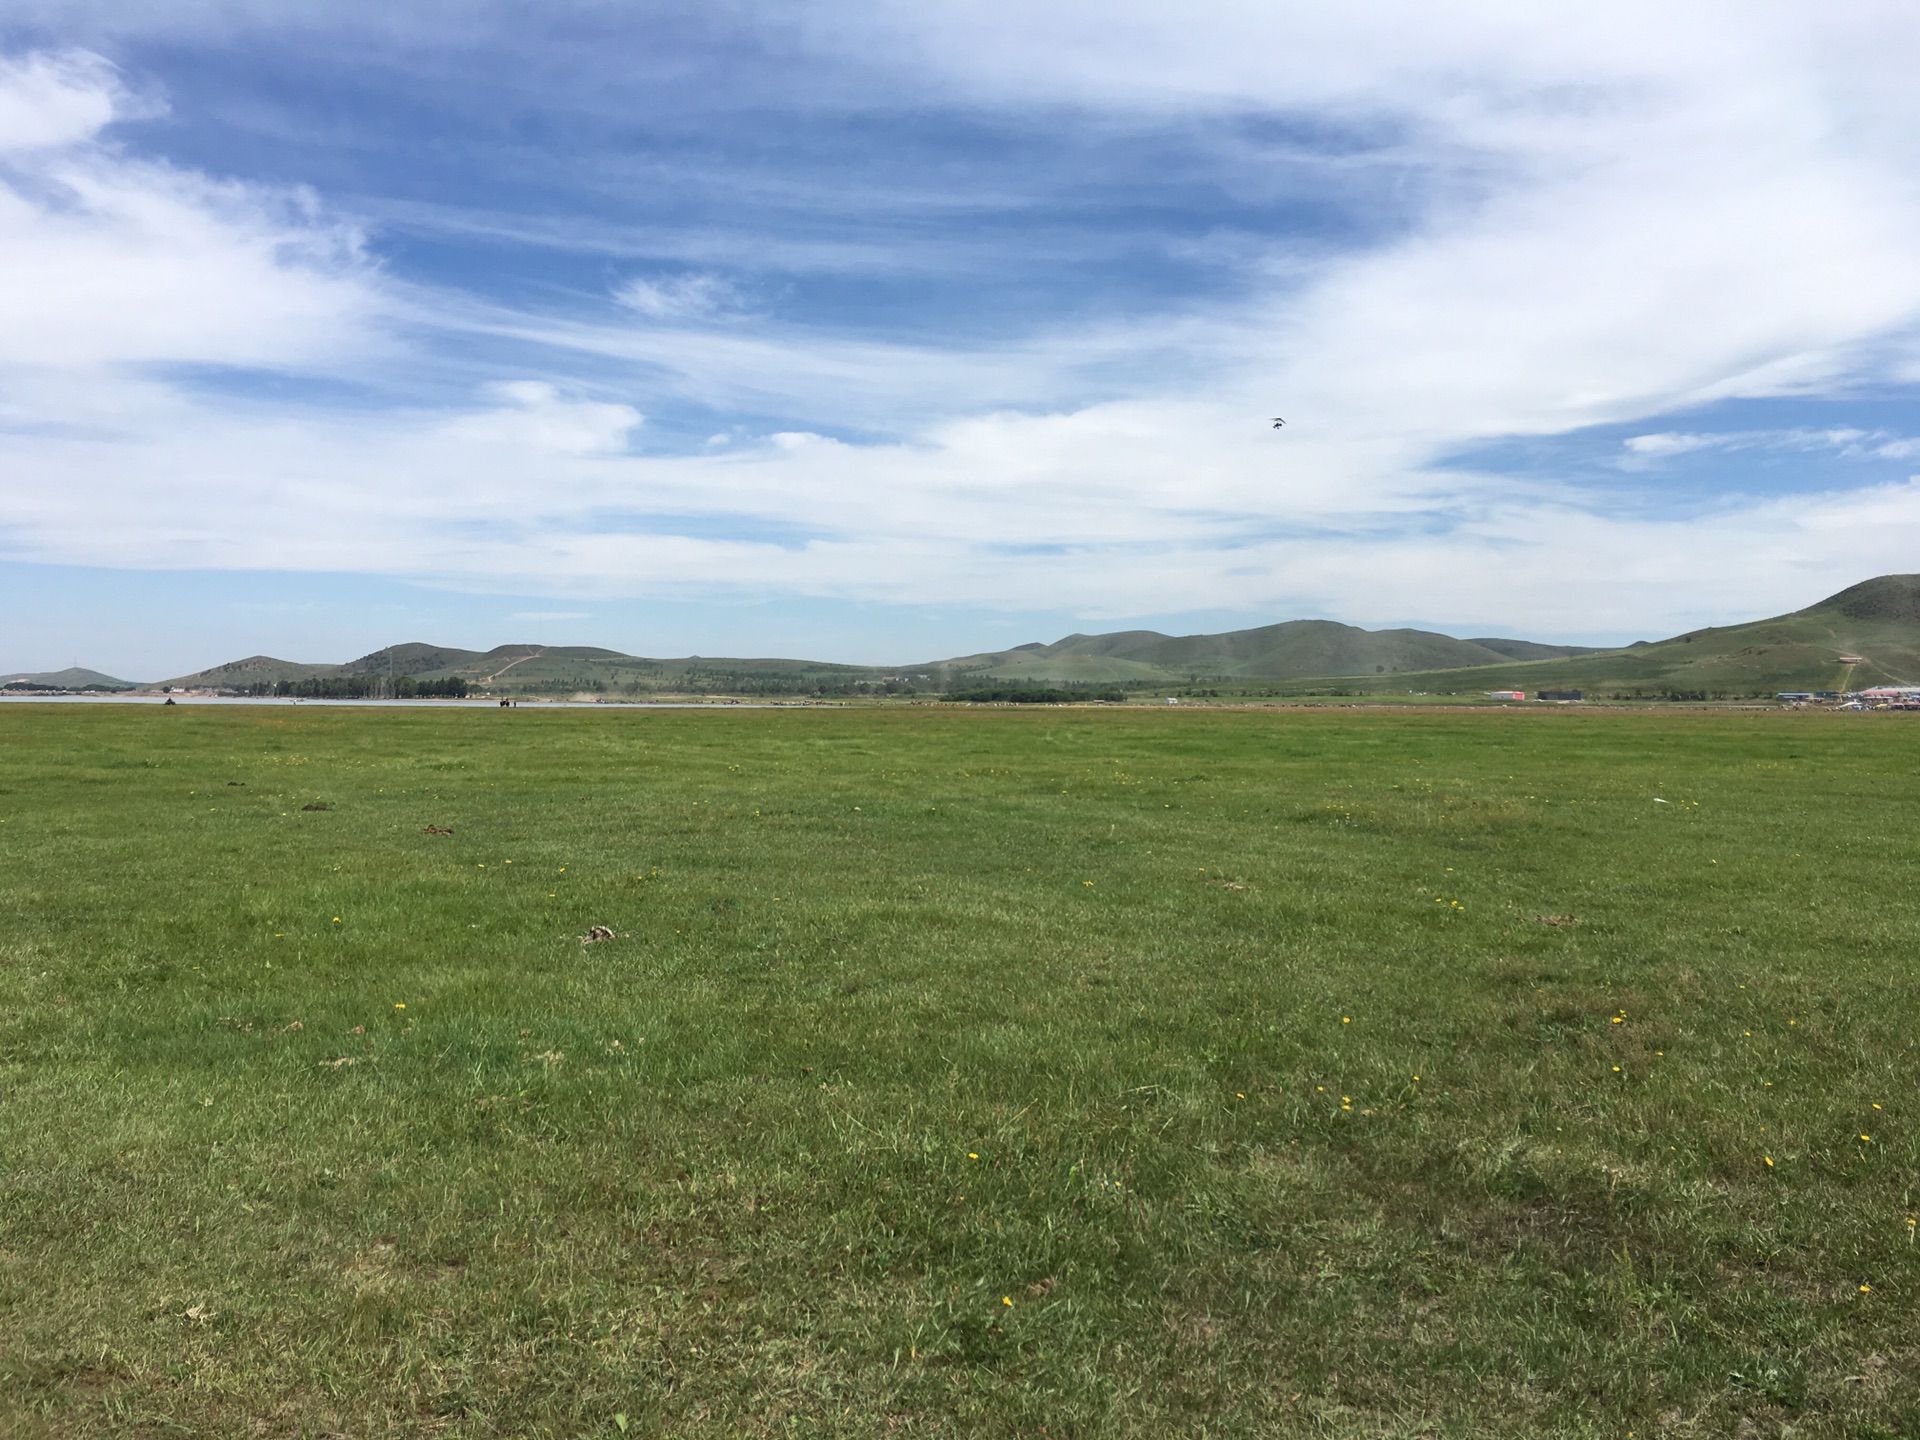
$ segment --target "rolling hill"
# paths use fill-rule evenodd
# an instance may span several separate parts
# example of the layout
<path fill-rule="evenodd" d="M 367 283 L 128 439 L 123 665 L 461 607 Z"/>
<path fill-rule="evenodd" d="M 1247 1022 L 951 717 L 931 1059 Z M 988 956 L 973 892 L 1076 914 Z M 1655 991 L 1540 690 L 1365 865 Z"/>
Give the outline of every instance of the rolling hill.
<path fill-rule="evenodd" d="M 650 659 L 595 647 L 500 646 L 485 652 L 409 643 L 375 651 L 343 664 L 303 664 L 257 655 L 165 682 L 181 688 L 242 689 L 294 681 L 403 675 L 423 682 L 458 676 L 476 689 L 502 693 L 642 693 L 675 690 L 791 691 L 802 686 L 873 686 L 903 675 L 922 688 L 961 689 L 985 683 L 1178 685 L 1193 680 L 1274 680 L 1345 674 L 1387 674 L 1508 662 L 1513 656 L 1585 654 L 1581 648 L 1512 640 L 1468 640 L 1412 629 L 1374 631 L 1312 619 L 1209 635 L 1169 636 L 1152 630 L 1069 636 L 1057 642 L 901 667 L 870 667 L 784 659 L 704 658 Z"/>
<path fill-rule="evenodd" d="M 598 647 L 513 644 L 482 652 L 414 642 L 382 649 L 341 664 L 304 664 L 255 655 L 165 682 L 179 687 L 243 690 L 289 681 L 409 676 L 423 682 L 459 677 L 477 691 L 518 694 L 793 693 L 872 693 L 878 689 L 963 690 L 991 685 L 1086 685 L 1181 688 L 1198 685 L 1260 693 L 1427 691 L 1463 693 L 1494 688 L 1567 689 L 1618 695 L 1762 695 L 1785 689 L 1848 689 L 1920 678 L 1920 574 L 1871 579 L 1791 614 L 1607 650 L 1493 637 L 1463 639 L 1418 629 L 1367 630 L 1326 620 L 1300 620 L 1216 634 L 1173 636 L 1151 630 L 1069 635 L 1057 641 L 910 665 L 873 667 L 776 658 L 644 658 Z"/>
<path fill-rule="evenodd" d="M 1802 610 L 1744 624 L 1695 630 L 1666 640 L 1577 656 L 1395 675 L 1351 677 L 1339 687 L 1358 691 L 1415 690 L 1462 693 L 1493 688 L 1578 689 L 1592 694 L 1631 696 L 1676 695 L 1740 696 L 1767 695 L 1783 690 L 1847 690 L 1887 684 L 1920 683 L 1920 575 L 1889 575 L 1862 582 Z M 1842 663 L 1842 656 L 1859 656 L 1859 664 Z M 1311 682 L 1288 687 L 1297 690 L 1313 688 Z"/>
<path fill-rule="evenodd" d="M 213 666 L 198 672 L 160 682 L 162 686 L 186 689 L 245 689 L 258 684 L 267 684 L 341 673 L 343 666 L 328 664 L 305 664 L 263 655 L 255 655 Z"/>
<path fill-rule="evenodd" d="M 1518 658 L 1558 657 L 1594 653 L 1586 648 L 1501 639 L 1464 640 L 1415 628 L 1371 631 L 1326 620 L 1301 620 L 1230 632 L 1175 637 L 1147 630 L 1070 636 L 1051 644 L 1036 644 L 908 668 L 940 674 L 953 684 L 968 679 L 1043 682 L 1092 682 L 1284 679 L 1439 670 L 1506 662 Z"/>
<path fill-rule="evenodd" d="M 390 674 L 425 683 L 460 678 L 476 691 L 499 694 L 604 694 L 615 697 L 667 692 L 789 693 L 838 681 L 849 687 L 880 673 L 869 667 L 783 659 L 644 658 L 600 647 L 508 644 L 484 652 L 412 642 L 376 650 L 345 663 L 302 663 L 255 655 L 162 682 L 181 689 L 247 690 L 303 681 L 354 680 L 377 681 Z"/>
<path fill-rule="evenodd" d="M 138 688 L 135 684 L 87 668 L 75 666 L 52 672 L 0 674 L 0 688 L 38 689 L 71 691 L 84 690 L 124 690 Z"/>

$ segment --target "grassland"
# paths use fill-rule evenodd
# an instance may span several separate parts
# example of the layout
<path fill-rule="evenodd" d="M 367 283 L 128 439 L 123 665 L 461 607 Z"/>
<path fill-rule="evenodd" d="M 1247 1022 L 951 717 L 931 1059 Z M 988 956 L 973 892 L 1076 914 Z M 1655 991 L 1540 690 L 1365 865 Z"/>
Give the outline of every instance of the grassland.
<path fill-rule="evenodd" d="M 793 711 L 621 714 L 4 706 L 0 733 L 0 1434 L 27 1435 L 1911 1436 L 1920 1433 L 1920 938 L 1910 864 L 1920 733 L 1909 717 L 1545 712 Z"/>

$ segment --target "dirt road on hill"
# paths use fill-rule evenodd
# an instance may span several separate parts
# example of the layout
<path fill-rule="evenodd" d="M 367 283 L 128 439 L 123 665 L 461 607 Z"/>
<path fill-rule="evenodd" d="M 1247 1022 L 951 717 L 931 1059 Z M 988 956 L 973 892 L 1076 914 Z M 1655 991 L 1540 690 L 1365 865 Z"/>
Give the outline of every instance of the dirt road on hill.
<path fill-rule="evenodd" d="M 519 664 L 538 656 L 544 653 L 544 646 L 529 654 L 517 658 L 482 680 L 482 684 L 491 684 L 497 681 L 499 677 Z"/>

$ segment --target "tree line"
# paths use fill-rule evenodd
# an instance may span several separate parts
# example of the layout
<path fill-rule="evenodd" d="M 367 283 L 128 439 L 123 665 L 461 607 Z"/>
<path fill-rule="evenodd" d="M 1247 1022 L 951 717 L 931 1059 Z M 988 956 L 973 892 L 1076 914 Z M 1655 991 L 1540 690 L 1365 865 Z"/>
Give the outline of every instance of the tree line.
<path fill-rule="evenodd" d="M 348 675 L 255 682 L 241 688 L 241 694 L 287 698 L 342 699 L 383 698 L 464 698 L 470 694 L 470 682 L 458 676 L 427 680 L 404 675 L 392 678 L 381 675 Z"/>

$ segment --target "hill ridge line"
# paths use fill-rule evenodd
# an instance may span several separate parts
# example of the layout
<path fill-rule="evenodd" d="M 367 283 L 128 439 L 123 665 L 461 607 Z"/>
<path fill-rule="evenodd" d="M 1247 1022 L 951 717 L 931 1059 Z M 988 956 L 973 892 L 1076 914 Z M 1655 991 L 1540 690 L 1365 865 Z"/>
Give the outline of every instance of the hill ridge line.
<path fill-rule="evenodd" d="M 1567 645 L 1497 636 L 1462 637 L 1407 626 L 1372 630 L 1321 617 L 1283 621 L 1232 631 L 1175 635 L 1145 629 L 1069 634 L 1056 640 L 909 664 L 869 665 L 773 657 L 645 657 L 593 646 L 498 645 L 487 652 L 415 641 L 386 646 L 346 662 L 312 664 L 257 653 L 154 685 L 236 690 L 394 674 L 418 681 L 458 678 L 477 686 L 503 683 L 522 692 L 690 689 L 777 693 L 871 690 L 876 687 L 950 692 L 990 686 L 1110 686 L 1133 690 L 1211 684 L 1289 687 L 1332 681 L 1357 692 L 1527 687 L 1665 694 L 1833 688 L 1841 679 L 1840 655 L 1860 655 L 1867 674 L 1920 675 L 1920 575 L 1890 574 L 1858 582 L 1804 609 L 1758 620 L 1696 629 L 1665 639 L 1612 648 Z M 0 675 L 0 683 L 146 688 L 71 666 L 68 671 Z"/>

